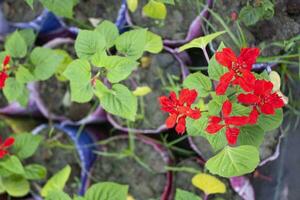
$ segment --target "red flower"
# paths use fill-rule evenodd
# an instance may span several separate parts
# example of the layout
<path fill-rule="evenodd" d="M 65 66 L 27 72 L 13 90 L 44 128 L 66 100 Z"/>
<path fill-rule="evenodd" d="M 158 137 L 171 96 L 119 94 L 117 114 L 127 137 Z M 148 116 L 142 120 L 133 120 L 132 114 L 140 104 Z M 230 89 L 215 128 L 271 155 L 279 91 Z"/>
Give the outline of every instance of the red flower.
<path fill-rule="evenodd" d="M 200 110 L 197 108 L 192 109 L 191 106 L 194 102 L 196 99 L 198 94 L 197 94 L 196 90 L 182 89 L 179 94 L 179 98 L 178 99 L 175 93 L 176 92 L 171 92 L 169 97 L 165 96 L 161 96 L 159 99 L 161 106 L 161 110 L 169 113 L 169 116 L 166 121 L 166 126 L 169 128 L 173 128 L 176 124 L 176 129 L 177 133 L 182 134 L 185 132 L 186 126 L 186 117 L 189 117 L 193 119 L 199 119 L 201 115 Z"/>
<path fill-rule="evenodd" d="M 222 128 L 226 127 L 226 136 L 228 143 L 233 145 L 236 143 L 240 130 L 236 127 L 238 126 L 242 126 L 248 123 L 248 117 L 244 116 L 230 116 L 230 115 L 232 111 L 232 103 L 228 100 L 223 103 L 221 114 L 222 117 L 216 116 L 211 116 L 209 119 L 209 123 L 206 129 L 207 133 L 214 134 L 221 130 Z"/>
<path fill-rule="evenodd" d="M 256 80 L 255 83 L 252 93 L 245 94 L 241 94 L 237 97 L 239 102 L 245 104 L 249 105 L 253 105 L 253 109 L 249 117 L 249 123 L 253 124 L 256 123 L 257 119 L 259 115 L 259 111 L 262 113 L 269 115 L 275 113 L 275 110 L 284 106 L 284 102 L 280 96 L 275 92 L 272 91 L 273 87 L 273 86 L 272 82 L 264 80 Z"/>
<path fill-rule="evenodd" d="M 3 142 L 2 143 L 2 139 L 0 136 L 0 159 L 4 157 L 4 156 L 8 154 L 7 148 L 8 149 L 10 147 L 14 144 L 15 140 L 13 137 L 9 137 Z"/>
<path fill-rule="evenodd" d="M 9 64 L 11 58 L 9 57 L 11 56 L 6 56 L 3 61 L 3 67 L 4 67 Z"/>
<path fill-rule="evenodd" d="M 219 95 L 223 95 L 226 91 L 230 84 L 239 85 L 244 91 L 249 92 L 251 91 L 253 85 L 255 80 L 255 76 L 251 72 L 252 66 L 256 61 L 257 56 L 258 58 L 259 52 L 259 48 L 242 48 L 239 56 L 237 57 L 233 51 L 229 48 L 223 48 L 222 52 L 216 52 L 216 60 L 222 65 L 228 68 L 229 72 L 225 73 L 220 79 L 220 81 L 216 89 L 216 93 Z"/>
<path fill-rule="evenodd" d="M 3 89 L 4 85 L 5 87 L 5 82 L 8 77 L 7 73 L 6 72 L 8 63 L 9 65 L 10 60 L 10 56 L 6 56 L 3 61 L 2 66 L 2 71 L 0 73 L 0 89 Z"/>

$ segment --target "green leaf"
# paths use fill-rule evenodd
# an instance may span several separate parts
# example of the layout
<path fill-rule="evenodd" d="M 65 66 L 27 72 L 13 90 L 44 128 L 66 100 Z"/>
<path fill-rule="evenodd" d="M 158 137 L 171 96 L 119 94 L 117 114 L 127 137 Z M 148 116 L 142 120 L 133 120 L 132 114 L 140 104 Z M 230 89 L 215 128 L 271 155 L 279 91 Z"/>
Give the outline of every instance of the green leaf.
<path fill-rule="evenodd" d="M 99 24 L 96 28 L 95 30 L 99 32 L 100 34 L 104 36 L 106 43 L 106 47 L 109 48 L 113 46 L 116 39 L 119 35 L 119 31 L 115 24 L 109 21 L 105 20 Z"/>
<path fill-rule="evenodd" d="M 102 62 L 103 66 L 107 69 L 107 76 L 108 80 L 112 83 L 117 83 L 127 78 L 132 72 L 139 64 L 139 63 L 131 59 L 125 57 L 115 56 L 107 56 Z"/>
<path fill-rule="evenodd" d="M 73 81 L 73 82 L 70 83 L 71 91 L 71 100 L 75 102 L 82 103 L 89 102 L 92 98 L 94 93 L 93 92 L 93 88 L 91 84 L 92 83 L 82 83 Z"/>
<path fill-rule="evenodd" d="M 146 43 L 146 36 L 147 32 L 146 29 L 138 29 L 136 30 L 132 30 L 124 33 L 117 38 L 115 43 L 116 47 L 119 52 L 124 54 L 129 57 L 136 60 L 136 59 L 140 58 L 143 54 Z"/>
<path fill-rule="evenodd" d="M 49 192 L 49 194 L 47 196 L 45 200 L 72 200 L 69 195 L 60 190 L 57 190 Z"/>
<path fill-rule="evenodd" d="M 99 183 L 94 185 L 86 192 L 85 196 L 85 200 L 94 200 L 98 199 L 105 200 L 126 200 L 127 198 L 128 190 L 128 186 L 110 182 L 102 182 L 104 183 Z"/>
<path fill-rule="evenodd" d="M 45 167 L 37 164 L 32 164 L 25 166 L 25 178 L 28 180 L 38 180 L 45 179 L 46 177 L 47 171 Z"/>
<path fill-rule="evenodd" d="M 264 130 L 259 126 L 255 125 L 253 126 L 244 126 L 240 128 L 240 132 L 238 137 L 238 141 L 239 145 L 250 145 L 258 147 L 262 144 L 264 137 Z"/>
<path fill-rule="evenodd" d="M 167 4 L 175 5 L 175 4 L 174 0 L 158 0 L 156 1 L 161 2 Z"/>
<path fill-rule="evenodd" d="M 5 87 L 3 88 L 3 92 L 5 96 L 10 103 L 17 101 L 17 100 L 23 93 L 24 85 L 16 80 L 15 78 L 8 78 L 5 83 Z"/>
<path fill-rule="evenodd" d="M 185 88 L 194 89 L 196 89 L 198 93 L 198 97 L 204 97 L 208 96 L 210 91 L 211 91 L 212 87 L 212 83 L 209 77 L 206 76 L 201 73 L 202 72 L 199 72 L 191 74 L 184 80 L 183 85 Z"/>
<path fill-rule="evenodd" d="M 214 94 L 216 93 L 212 93 L 212 99 L 208 104 L 208 113 L 211 115 L 219 115 L 221 111 L 223 104 L 226 100 L 228 98 L 224 95 L 219 95 L 221 96 Z"/>
<path fill-rule="evenodd" d="M 8 37 L 7 41 L 5 43 L 5 49 L 10 56 L 17 58 L 22 58 L 26 56 L 27 52 L 27 45 L 24 39 L 18 31 L 15 31 L 12 35 Z"/>
<path fill-rule="evenodd" d="M 26 179 L 21 176 L 18 176 L 15 175 L 11 176 L 2 178 L 2 182 L 5 189 L 8 194 L 13 197 L 21 197 L 25 196 L 29 193 L 30 189 L 30 187 L 29 183 Z"/>
<path fill-rule="evenodd" d="M 96 82 L 96 88 L 95 86 L 96 94 L 99 97 L 101 106 L 108 112 L 113 114 L 124 118 L 129 120 L 134 121 L 136 116 L 137 110 L 137 97 L 133 95 L 131 91 L 126 87 L 124 85 L 118 84 L 113 85 L 112 90 L 106 91 L 108 90 L 102 88 L 105 88 L 102 83 L 98 82 Z"/>
<path fill-rule="evenodd" d="M 147 31 L 146 36 L 146 40 L 145 51 L 147 51 L 151 53 L 157 53 L 161 52 L 163 48 L 163 44 L 162 39 L 160 36 L 149 31 Z"/>
<path fill-rule="evenodd" d="M 76 53 L 79 58 L 89 58 L 99 51 L 103 51 L 105 48 L 106 47 L 105 36 L 101 34 L 101 33 L 97 31 L 81 30 L 80 30 L 75 42 L 75 49 Z"/>
<path fill-rule="evenodd" d="M 258 22 L 260 18 L 260 14 L 258 10 L 259 9 L 257 9 L 250 5 L 246 5 L 248 6 L 243 7 L 240 12 L 239 15 L 240 20 L 247 26 L 253 25 L 257 23 Z"/>
<path fill-rule="evenodd" d="M 72 0 L 40 0 L 44 7 L 45 7 L 57 15 L 64 17 L 71 18 L 72 18 L 73 14 L 73 7 L 74 5 Z"/>
<path fill-rule="evenodd" d="M 212 174 L 216 174 L 223 177 L 228 177 L 239 176 L 252 172 L 258 166 L 259 162 L 259 152 L 256 147 L 248 145 L 242 145 L 244 146 L 232 147 L 227 146 L 223 150 L 213 157 L 209 159 L 206 163 L 206 167 Z"/>
<path fill-rule="evenodd" d="M 33 135 L 29 133 L 22 133 L 14 135 L 15 141 L 15 142 L 12 149 L 13 153 L 19 157 L 21 159 L 25 159 L 30 157 L 34 154 L 37 149 L 39 145 L 42 140 L 41 136 L 35 135 Z"/>
<path fill-rule="evenodd" d="M 36 36 L 33 30 L 31 29 L 24 29 L 20 31 L 19 32 L 19 33 L 24 39 L 28 47 L 32 47 L 36 39 Z"/>
<path fill-rule="evenodd" d="M 63 56 L 62 56 L 58 54 L 53 50 L 46 48 L 36 47 L 32 52 L 30 56 L 31 63 L 34 65 L 34 69 L 33 73 L 36 79 L 41 80 L 46 80 L 52 76 L 56 71 L 59 66 L 63 60 Z"/>
<path fill-rule="evenodd" d="M 71 173 L 71 168 L 68 164 L 67 166 L 58 172 L 50 178 L 42 189 L 41 191 L 41 195 L 44 197 L 48 196 L 48 195 L 51 191 L 55 191 L 58 190 L 62 191 L 65 186 L 66 183 L 69 178 L 69 177 Z"/>
<path fill-rule="evenodd" d="M 21 162 L 16 156 L 12 155 L 11 156 L 7 156 L 6 158 L 1 160 L 0 165 L 2 167 L 8 171 L 12 173 L 20 175 L 24 175 L 25 173 L 23 166 Z"/>
<path fill-rule="evenodd" d="M 234 116 L 249 116 L 250 112 L 251 112 L 251 108 L 240 104 L 238 103 L 232 103 L 232 110 L 231 115 Z"/>
<path fill-rule="evenodd" d="M 281 125 L 283 118 L 283 110 L 281 109 L 276 109 L 275 113 L 274 115 L 270 115 L 260 114 L 259 118 L 258 119 L 257 125 L 258 125 L 266 131 L 268 131 L 273 130 L 277 128 Z"/>
<path fill-rule="evenodd" d="M 221 76 L 227 72 L 228 72 L 228 70 L 227 68 L 220 65 L 215 58 L 215 54 L 210 60 L 209 64 L 208 65 L 208 73 L 210 78 L 214 80 L 219 80 Z M 219 47 L 217 51 L 221 51 L 221 50 L 226 47 L 225 46 L 222 42 Z"/>
<path fill-rule="evenodd" d="M 135 11 L 137 8 L 138 4 L 138 0 L 127 0 L 127 5 L 129 9 L 131 12 L 135 12 Z"/>
<path fill-rule="evenodd" d="M 180 189 L 176 189 L 176 193 L 175 200 L 202 200 L 201 198 L 194 194 L 190 192 Z"/>
<path fill-rule="evenodd" d="M 27 88 L 23 85 L 23 87 L 22 94 L 18 97 L 16 101 L 23 107 L 25 108 L 28 104 L 29 98 L 29 92 Z"/>
<path fill-rule="evenodd" d="M 63 73 L 71 62 L 73 61 L 72 57 L 69 54 L 69 53 L 64 50 L 60 49 L 58 49 L 54 51 L 57 53 L 57 54 L 62 56 L 63 58 L 62 62 L 60 64 L 57 68 L 56 72 L 55 73 L 56 78 L 60 81 L 66 81 L 66 77 L 63 76 Z"/>
<path fill-rule="evenodd" d="M 147 4 L 143 7 L 143 13 L 147 16 L 154 19 L 158 19 L 162 20 L 166 18 L 167 12 L 166 6 L 162 3 L 155 0 L 149 0 Z"/>
<path fill-rule="evenodd" d="M 195 48 L 199 48 L 203 49 L 206 48 L 207 44 L 208 44 L 213 40 L 219 36 L 225 33 L 227 31 L 221 31 L 214 33 L 204 36 L 197 38 L 186 44 L 180 47 L 179 50 L 180 52 L 186 50 L 186 49 Z"/>
<path fill-rule="evenodd" d="M 16 75 L 16 80 L 20 83 L 28 83 L 34 81 L 35 79 L 34 75 L 25 67 L 24 66 L 20 66 L 17 68 Z"/>

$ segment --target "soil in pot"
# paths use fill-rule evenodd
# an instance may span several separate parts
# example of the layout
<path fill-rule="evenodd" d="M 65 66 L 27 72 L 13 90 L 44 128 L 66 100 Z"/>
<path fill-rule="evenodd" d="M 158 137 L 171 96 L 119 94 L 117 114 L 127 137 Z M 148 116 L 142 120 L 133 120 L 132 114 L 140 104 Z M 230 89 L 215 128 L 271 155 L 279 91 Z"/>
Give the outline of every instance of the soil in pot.
<path fill-rule="evenodd" d="M 4 0 L 2 4 L 2 8 L 4 15 L 8 21 L 15 22 L 28 22 L 34 19 L 42 13 L 43 7 L 38 1 L 35 1 L 34 5 L 34 9 L 32 10 L 26 2 L 22 0 Z"/>
<path fill-rule="evenodd" d="M 51 177 L 60 170 L 64 168 L 66 165 L 70 165 L 71 169 L 72 169 L 70 177 L 65 187 L 64 191 L 72 195 L 77 194 L 79 189 L 81 185 L 80 179 L 81 175 L 81 168 L 80 159 L 77 151 L 72 140 L 63 132 L 57 129 L 52 129 L 48 128 L 43 130 L 38 134 L 44 137 L 44 138 L 33 156 L 27 160 L 28 164 L 36 163 L 45 166 L 47 169 L 47 177 L 45 180 L 37 182 L 39 186 L 43 186 L 46 182 Z"/>
<path fill-rule="evenodd" d="M 142 64 L 138 68 L 129 78 L 129 79 L 123 83 L 128 86 L 131 90 L 135 90 L 137 86 L 147 86 L 151 88 L 152 92 L 143 97 L 139 97 L 138 115 L 134 124 L 131 125 L 131 128 L 141 129 L 144 130 L 149 129 L 154 130 L 163 125 L 167 115 L 160 110 L 160 106 L 158 100 L 159 97 L 163 95 L 168 95 L 169 91 L 174 89 L 170 80 L 172 80 L 174 84 L 180 83 L 181 75 L 181 68 L 179 63 L 171 54 L 167 53 L 162 53 L 155 55 L 147 55 L 142 58 Z M 115 118 L 118 123 L 126 127 L 126 121 L 119 118 Z"/>
<path fill-rule="evenodd" d="M 142 11 L 143 7 L 147 4 L 148 0 L 141 0 L 136 11 L 130 14 L 131 16 L 132 23 L 135 25 L 147 28 L 151 31 L 161 36 L 165 39 L 172 39 L 177 40 L 185 38 L 188 31 L 190 25 L 193 21 L 200 13 L 202 8 L 201 5 L 203 2 L 203 0 L 177 0 L 174 5 L 167 5 L 167 15 L 165 20 L 157 20 L 144 16 Z"/>
<path fill-rule="evenodd" d="M 160 199 L 160 196 L 163 194 L 165 185 L 167 181 L 164 166 L 165 168 L 166 164 L 161 154 L 150 145 L 140 140 L 135 140 L 135 153 L 141 160 L 143 162 L 150 167 L 151 171 L 148 170 L 131 157 L 123 157 L 123 158 L 103 156 L 98 156 L 93 168 L 92 178 L 94 182 L 108 181 L 112 181 L 117 182 L 121 184 L 125 184 L 129 185 L 129 194 L 133 196 L 135 200 L 156 199 Z M 128 138 L 118 138 L 111 141 L 101 149 L 105 153 L 112 153 L 116 154 L 121 153 L 128 150 Z"/>
<path fill-rule="evenodd" d="M 203 197 L 203 192 L 201 191 L 192 184 L 192 179 L 195 174 L 194 173 L 186 172 L 178 172 L 174 173 L 174 187 L 177 188 L 192 192 L 200 197 Z M 230 186 L 228 179 L 217 177 L 218 178 L 226 185 L 226 193 L 222 194 L 210 195 L 208 199 L 215 199 L 234 200 L 242 200 L 242 198 L 231 189 Z M 201 164 L 197 161 L 197 158 L 190 158 L 183 160 L 176 166 L 178 167 L 182 167 L 191 168 L 199 171 L 200 174 L 201 170 L 203 173 L 203 168 Z"/>
<path fill-rule="evenodd" d="M 118 16 L 118 13 L 122 3 L 122 0 L 80 0 L 78 4 L 75 6 L 74 11 L 74 16 L 75 21 L 66 19 L 66 22 L 69 24 L 75 25 L 80 27 L 82 25 L 86 25 L 90 23 L 89 19 L 91 18 L 95 18 L 101 20 L 109 20 L 113 22 L 115 22 Z"/>

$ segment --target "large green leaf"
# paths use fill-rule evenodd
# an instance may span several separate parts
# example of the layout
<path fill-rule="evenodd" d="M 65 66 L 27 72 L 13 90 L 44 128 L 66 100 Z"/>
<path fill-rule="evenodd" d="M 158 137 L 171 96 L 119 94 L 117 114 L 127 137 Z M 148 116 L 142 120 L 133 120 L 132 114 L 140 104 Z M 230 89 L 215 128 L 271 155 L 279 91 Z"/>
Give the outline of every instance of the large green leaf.
<path fill-rule="evenodd" d="M 112 90 L 108 90 L 99 80 L 98 82 L 97 80 L 95 89 L 96 91 L 96 95 L 99 97 L 101 106 L 108 112 L 115 115 L 134 121 L 137 111 L 137 97 L 133 95 L 131 91 L 126 87 L 124 85 L 118 84 L 113 85 Z"/>
<path fill-rule="evenodd" d="M 145 51 L 147 51 L 153 53 L 158 53 L 162 51 L 163 47 L 163 42 L 161 37 L 160 36 L 149 31 L 148 30 L 146 36 L 146 40 Z"/>
<path fill-rule="evenodd" d="M 29 183 L 26 179 L 21 176 L 14 175 L 12 176 L 2 178 L 2 182 L 5 189 L 8 194 L 13 197 L 21 197 L 25 196 L 29 193 L 30 189 L 30 187 Z"/>
<path fill-rule="evenodd" d="M 25 166 L 25 178 L 28 180 L 39 180 L 44 179 L 46 178 L 47 170 L 45 167 L 37 164 L 32 164 Z"/>
<path fill-rule="evenodd" d="M 80 30 L 75 42 L 75 49 L 76 53 L 79 58 L 89 58 L 99 51 L 103 51 L 104 48 L 105 50 L 106 44 L 106 40 L 104 35 L 97 31 L 81 30 Z"/>
<path fill-rule="evenodd" d="M 12 155 L 11 156 L 7 156 L 6 158 L 1 160 L 0 165 L 1 167 L 10 172 L 16 174 L 20 175 L 24 175 L 25 172 L 23 166 L 21 162 L 16 156 Z"/>
<path fill-rule="evenodd" d="M 210 91 L 211 91 L 212 87 L 212 83 L 209 77 L 208 77 L 204 75 L 200 72 L 196 72 L 196 73 L 191 74 L 184 80 L 183 85 L 185 87 L 191 89 L 196 89 L 199 97 L 204 97 L 208 96 Z"/>
<path fill-rule="evenodd" d="M 247 145 L 242 145 L 244 146 L 232 147 L 228 146 L 223 149 L 223 150 L 213 157 L 209 159 L 206 163 L 206 167 L 212 174 L 216 174 L 223 177 L 230 177 L 239 176 L 252 172 L 258 166 L 259 162 L 259 152 L 257 148 L 253 146 Z"/>
<path fill-rule="evenodd" d="M 37 135 L 33 135 L 29 133 L 22 133 L 14 135 L 15 141 L 14 146 L 13 144 L 12 152 L 16 155 L 21 159 L 25 159 L 28 158 L 34 154 L 34 153 L 37 149 L 42 139 L 41 137 Z"/>
<path fill-rule="evenodd" d="M 201 197 L 198 196 L 190 192 L 180 189 L 176 189 L 176 193 L 175 200 L 202 200 Z"/>
<path fill-rule="evenodd" d="M 72 18 L 73 14 L 73 7 L 74 5 L 72 0 L 40 0 L 45 7 L 57 15 L 64 17 Z"/>
<path fill-rule="evenodd" d="M 16 31 L 10 36 L 8 38 L 5 43 L 5 49 L 9 55 L 16 58 L 20 58 L 25 57 L 25 56 L 27 53 L 27 45 L 25 40 L 18 31 Z"/>
<path fill-rule="evenodd" d="M 281 109 L 277 109 L 274 115 L 268 115 L 262 114 L 259 116 L 257 124 L 261 127 L 266 131 L 268 131 L 273 130 L 277 128 L 281 125 L 283 118 L 283 110 Z"/>
<path fill-rule="evenodd" d="M 24 85 L 16 80 L 15 78 L 8 78 L 5 82 L 5 86 L 3 90 L 3 92 L 5 96 L 10 103 L 18 100 L 18 99 L 23 93 L 24 89 Z"/>
<path fill-rule="evenodd" d="M 60 190 L 57 190 L 49 192 L 49 194 L 47 196 L 45 200 L 72 200 L 69 195 Z"/>
<path fill-rule="evenodd" d="M 41 195 L 44 197 L 48 196 L 48 195 L 51 191 L 55 191 L 58 190 L 62 191 L 65 186 L 66 183 L 69 178 L 69 177 L 71 173 L 71 168 L 68 164 L 67 166 L 58 172 L 50 178 L 42 189 L 41 191 Z"/>
<path fill-rule="evenodd" d="M 215 80 L 219 80 L 221 76 L 227 72 L 228 72 L 228 70 L 227 68 L 220 65 L 215 58 L 215 54 L 210 60 L 209 64 L 208 65 L 208 73 L 210 78 Z M 226 47 L 225 46 L 222 42 L 219 47 L 217 51 L 221 51 L 221 50 Z"/>
<path fill-rule="evenodd" d="M 36 47 L 32 52 L 30 56 L 31 63 L 34 65 L 34 70 L 33 72 L 36 79 L 41 80 L 46 80 L 52 76 L 56 71 L 59 66 L 63 60 L 63 56 L 62 56 L 58 54 L 53 50 L 46 48 Z"/>
<path fill-rule="evenodd" d="M 187 49 L 194 48 L 200 48 L 204 49 L 207 45 L 208 44 L 217 37 L 220 36 L 220 35 L 225 33 L 225 31 L 222 31 L 214 33 L 208 35 L 197 38 L 188 43 L 184 45 L 179 48 L 179 51 L 183 51 Z"/>
<path fill-rule="evenodd" d="M 162 3 L 155 0 L 149 0 L 147 4 L 143 7 L 143 13 L 147 16 L 151 18 L 158 19 L 162 20 L 166 18 L 167 12 L 166 6 Z"/>
<path fill-rule="evenodd" d="M 239 145 L 250 145 L 258 147 L 262 144 L 264 137 L 264 130 L 259 126 L 255 125 L 253 126 L 245 126 L 240 128 L 240 133 L 238 137 L 238 141 Z"/>
<path fill-rule="evenodd" d="M 126 200 L 127 198 L 128 190 L 128 186 L 110 182 L 102 182 L 104 183 L 99 183 L 94 185 L 86 192 L 85 196 L 85 200 Z"/>
<path fill-rule="evenodd" d="M 86 83 L 76 82 L 77 81 L 73 81 L 70 83 L 71 91 L 71 100 L 75 102 L 82 103 L 89 102 L 92 98 L 94 93 L 93 92 L 93 88 L 91 83 L 90 82 Z"/>
<path fill-rule="evenodd" d="M 141 57 L 144 51 L 146 43 L 147 35 L 147 30 L 145 29 L 138 29 L 136 30 L 132 30 L 124 33 L 117 38 L 115 43 L 116 47 L 119 52 L 124 54 L 135 60 Z"/>
<path fill-rule="evenodd" d="M 16 74 L 16 80 L 21 83 L 26 83 L 34 81 L 35 79 L 34 75 L 31 73 L 29 69 L 23 66 L 19 66 L 17 70 L 15 76 Z"/>
<path fill-rule="evenodd" d="M 119 35 L 119 31 L 115 24 L 109 21 L 105 20 L 99 24 L 96 28 L 96 32 L 97 31 L 102 35 L 104 36 L 106 43 L 106 47 L 109 48 L 113 46 L 116 39 Z"/>

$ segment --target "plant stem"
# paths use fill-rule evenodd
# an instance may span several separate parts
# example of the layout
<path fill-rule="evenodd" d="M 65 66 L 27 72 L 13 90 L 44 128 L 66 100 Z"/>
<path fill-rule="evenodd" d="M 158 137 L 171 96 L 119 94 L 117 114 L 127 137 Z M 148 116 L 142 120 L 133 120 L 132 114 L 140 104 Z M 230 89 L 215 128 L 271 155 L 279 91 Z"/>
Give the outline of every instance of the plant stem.
<path fill-rule="evenodd" d="M 208 65 L 210 60 L 206 49 L 206 48 L 205 47 L 203 48 L 202 49 L 207 62 Z"/>
<path fill-rule="evenodd" d="M 205 194 L 203 200 L 208 200 L 208 196 L 209 195 Z"/>

